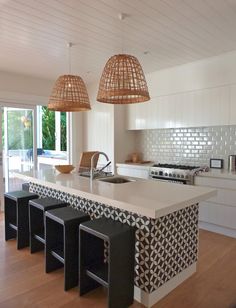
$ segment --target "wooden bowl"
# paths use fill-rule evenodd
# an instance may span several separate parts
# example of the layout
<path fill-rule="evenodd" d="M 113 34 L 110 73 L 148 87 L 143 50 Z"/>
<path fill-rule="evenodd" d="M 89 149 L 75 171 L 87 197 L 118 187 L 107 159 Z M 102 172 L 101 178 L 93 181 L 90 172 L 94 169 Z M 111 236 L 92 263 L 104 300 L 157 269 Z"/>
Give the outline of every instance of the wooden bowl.
<path fill-rule="evenodd" d="M 61 173 L 70 173 L 75 167 L 72 165 L 55 165 L 55 169 Z"/>

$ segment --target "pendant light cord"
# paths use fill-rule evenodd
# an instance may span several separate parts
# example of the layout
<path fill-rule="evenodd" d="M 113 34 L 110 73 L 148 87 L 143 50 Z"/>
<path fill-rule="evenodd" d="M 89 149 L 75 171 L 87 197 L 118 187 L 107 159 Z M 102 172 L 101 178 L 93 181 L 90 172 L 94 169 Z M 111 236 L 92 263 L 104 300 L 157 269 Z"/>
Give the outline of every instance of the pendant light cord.
<path fill-rule="evenodd" d="M 118 15 L 120 22 L 121 20 L 121 52 L 123 55 L 124 51 L 124 20 L 126 16 L 124 12 L 123 14 L 122 12 Z"/>
<path fill-rule="evenodd" d="M 69 71 L 69 75 L 71 75 L 71 48 L 73 44 L 72 44 L 70 41 L 67 45 L 69 49 L 68 54 L 68 63 Z"/>

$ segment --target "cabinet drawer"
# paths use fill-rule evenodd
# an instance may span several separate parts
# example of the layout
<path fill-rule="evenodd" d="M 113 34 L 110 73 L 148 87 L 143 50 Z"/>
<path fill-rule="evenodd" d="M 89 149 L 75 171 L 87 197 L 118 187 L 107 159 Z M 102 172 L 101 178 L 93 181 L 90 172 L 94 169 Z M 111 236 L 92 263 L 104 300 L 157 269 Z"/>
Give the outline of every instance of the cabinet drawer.
<path fill-rule="evenodd" d="M 231 229 L 236 229 L 236 207 L 233 207 L 221 204 L 217 204 L 206 202 L 201 202 L 199 205 L 199 221 L 210 223 L 224 227 L 233 228 Z"/>
<path fill-rule="evenodd" d="M 216 188 L 224 188 L 234 190 L 236 191 L 236 177 L 235 180 L 227 179 L 214 178 L 206 177 L 196 176 L 194 181 L 196 186 L 208 186 Z"/>
<path fill-rule="evenodd" d="M 149 175 L 149 171 L 148 170 L 132 168 L 125 168 L 119 167 L 117 168 L 117 172 L 119 175 L 135 177 L 146 179 L 148 179 Z"/>
<path fill-rule="evenodd" d="M 207 201 L 211 203 L 215 203 L 227 205 L 234 207 L 236 207 L 236 190 L 224 189 L 217 189 L 217 195 L 207 200 Z"/>

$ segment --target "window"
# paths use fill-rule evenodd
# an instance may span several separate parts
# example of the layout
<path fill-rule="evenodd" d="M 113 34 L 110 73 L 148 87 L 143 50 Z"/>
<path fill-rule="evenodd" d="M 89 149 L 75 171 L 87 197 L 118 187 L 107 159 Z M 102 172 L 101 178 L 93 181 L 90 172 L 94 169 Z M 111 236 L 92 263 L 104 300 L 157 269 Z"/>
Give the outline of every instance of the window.
<path fill-rule="evenodd" d="M 62 151 L 67 151 L 67 120 L 66 113 L 64 112 L 58 112 L 50 111 L 47 107 L 43 106 L 42 108 L 41 106 L 42 136 L 42 148 L 45 150 L 51 150 L 59 152 Z"/>
<path fill-rule="evenodd" d="M 51 111 L 45 106 L 37 106 L 37 146 L 38 164 L 38 168 L 47 168 L 52 165 L 62 164 L 66 164 L 68 162 L 67 145 L 67 114 L 64 112 L 57 112 Z"/>
<path fill-rule="evenodd" d="M 41 112 L 42 118 L 42 148 L 45 150 L 55 150 L 55 112 L 48 110 L 48 108 L 43 106 L 41 110 L 42 110 L 42 114 Z"/>

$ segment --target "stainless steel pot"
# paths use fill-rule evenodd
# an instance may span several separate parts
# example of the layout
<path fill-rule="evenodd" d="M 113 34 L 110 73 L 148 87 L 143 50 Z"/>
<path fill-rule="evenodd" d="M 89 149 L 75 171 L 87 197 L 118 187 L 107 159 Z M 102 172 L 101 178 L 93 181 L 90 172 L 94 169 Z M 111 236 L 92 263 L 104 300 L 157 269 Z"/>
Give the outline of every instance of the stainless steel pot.
<path fill-rule="evenodd" d="M 235 171 L 236 171 L 236 155 L 229 155 L 228 160 L 228 169 L 230 172 Z"/>

